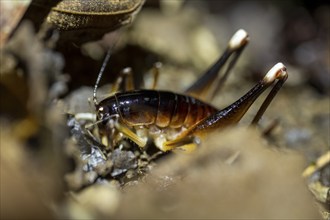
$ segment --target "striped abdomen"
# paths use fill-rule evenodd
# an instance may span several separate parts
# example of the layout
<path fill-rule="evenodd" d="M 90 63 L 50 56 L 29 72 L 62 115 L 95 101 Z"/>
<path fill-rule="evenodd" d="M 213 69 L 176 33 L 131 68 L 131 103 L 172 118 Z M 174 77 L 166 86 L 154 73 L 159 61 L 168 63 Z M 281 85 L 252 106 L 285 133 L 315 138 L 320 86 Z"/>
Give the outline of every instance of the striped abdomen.
<path fill-rule="evenodd" d="M 165 91 L 147 90 L 139 90 L 137 91 L 131 91 L 115 94 L 115 95 L 104 100 L 98 105 L 98 108 L 102 107 L 106 110 L 105 114 L 119 114 L 122 120 L 129 126 L 148 125 L 156 125 L 163 128 L 168 127 L 176 128 L 184 126 L 189 127 L 195 124 L 206 117 L 216 112 L 215 108 L 203 102 L 192 97 L 187 96 Z"/>

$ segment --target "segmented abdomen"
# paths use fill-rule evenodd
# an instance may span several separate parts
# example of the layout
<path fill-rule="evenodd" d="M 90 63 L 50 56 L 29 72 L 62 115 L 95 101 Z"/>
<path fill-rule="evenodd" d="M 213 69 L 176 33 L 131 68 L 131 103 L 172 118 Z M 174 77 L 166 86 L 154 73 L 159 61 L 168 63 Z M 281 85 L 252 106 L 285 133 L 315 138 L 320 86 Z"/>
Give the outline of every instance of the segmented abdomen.
<path fill-rule="evenodd" d="M 123 121 L 130 126 L 147 125 L 155 124 L 159 127 L 171 127 L 175 128 L 183 126 L 190 127 L 206 117 L 216 112 L 217 109 L 203 102 L 192 97 L 187 96 L 165 91 L 147 90 L 140 90 L 136 91 L 132 91 L 116 94 L 115 96 L 119 113 Z"/>

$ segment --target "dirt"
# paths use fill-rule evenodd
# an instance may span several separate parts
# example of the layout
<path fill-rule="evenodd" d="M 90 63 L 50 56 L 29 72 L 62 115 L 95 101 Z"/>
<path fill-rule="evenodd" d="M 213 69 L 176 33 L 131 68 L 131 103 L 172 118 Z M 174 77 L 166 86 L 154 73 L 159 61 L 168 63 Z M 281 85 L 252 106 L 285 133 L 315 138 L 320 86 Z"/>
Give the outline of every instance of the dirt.
<path fill-rule="evenodd" d="M 57 44 L 56 37 L 40 40 L 32 25 L 27 22 L 22 23 L 9 41 L 1 36 L 1 78 L 0 82 L 1 100 L 0 118 L 1 128 L 1 219 L 33 218 L 37 216 L 56 219 L 107 218 L 284 218 L 329 218 L 329 160 L 330 106 L 329 19 L 330 7 L 322 2 L 235 1 L 147 1 L 130 26 L 108 34 L 98 41 L 88 43 L 79 47 L 72 42 Z M 151 82 L 150 72 L 155 62 L 162 61 L 157 88 L 181 93 L 212 65 L 224 50 L 229 39 L 237 29 L 245 29 L 249 34 L 250 41 L 224 85 L 209 102 L 220 110 L 237 100 L 263 77 L 270 68 L 278 62 L 282 62 L 287 68 L 289 77 L 255 128 L 249 125 L 266 95 L 262 95 L 250 109 L 239 124 L 224 130 L 210 133 L 194 153 L 188 154 L 177 152 L 163 153 L 151 143 L 142 150 L 130 140 L 124 139 L 115 148 L 104 146 L 95 123 L 95 108 L 92 98 L 94 85 L 107 49 L 112 47 L 112 55 L 103 75 L 98 93 L 98 101 L 108 96 L 112 84 L 123 68 L 131 66 L 137 88 Z M 326 162 L 303 178 L 303 171 L 317 161 L 323 154 Z M 15 26 L 12 21 L 7 24 L 1 15 L 2 25 Z M 22 13 L 24 6 L 20 5 L 16 10 Z"/>

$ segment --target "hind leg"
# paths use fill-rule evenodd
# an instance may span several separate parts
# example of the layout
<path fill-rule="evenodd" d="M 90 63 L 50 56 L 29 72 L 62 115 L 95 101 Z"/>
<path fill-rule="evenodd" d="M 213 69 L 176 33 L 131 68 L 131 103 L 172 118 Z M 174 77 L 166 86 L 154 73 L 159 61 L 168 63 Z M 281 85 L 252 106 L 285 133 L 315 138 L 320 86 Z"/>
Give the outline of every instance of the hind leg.
<path fill-rule="evenodd" d="M 257 123 L 269 105 L 288 77 L 288 75 L 285 67 L 282 63 L 278 63 L 266 74 L 262 80 L 261 80 L 251 89 L 243 96 L 235 102 L 227 107 L 204 119 L 184 132 L 177 138 L 174 140 L 165 142 L 162 147 L 162 150 L 166 151 L 174 149 L 181 146 L 185 147 L 189 149 L 194 147 L 193 144 L 197 145 L 201 138 L 202 138 L 208 133 L 218 129 L 237 124 L 247 111 L 257 98 L 268 88 L 275 83 L 274 87 L 272 89 L 262 104 L 253 121 L 253 124 Z M 275 84 L 276 79 L 277 81 Z"/>
<path fill-rule="evenodd" d="M 210 67 L 198 80 L 185 91 L 186 94 L 190 95 L 202 100 L 208 100 L 214 97 L 215 94 L 222 86 L 226 80 L 231 70 L 235 64 L 239 57 L 242 51 L 243 51 L 249 40 L 248 35 L 245 31 L 241 29 L 236 32 L 232 37 L 228 43 L 228 45 L 221 57 L 217 60 L 215 64 Z M 230 60 L 222 76 L 219 75 L 220 70 L 224 67 L 228 60 Z"/>

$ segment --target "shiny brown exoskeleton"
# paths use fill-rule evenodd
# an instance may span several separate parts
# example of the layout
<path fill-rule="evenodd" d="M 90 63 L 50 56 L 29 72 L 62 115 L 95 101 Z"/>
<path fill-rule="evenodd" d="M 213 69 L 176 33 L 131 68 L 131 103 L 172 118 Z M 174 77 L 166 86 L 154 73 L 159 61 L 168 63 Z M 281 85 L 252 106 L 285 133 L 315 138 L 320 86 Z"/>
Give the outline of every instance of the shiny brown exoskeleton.
<path fill-rule="evenodd" d="M 106 112 L 107 116 L 114 115 L 120 115 L 122 121 L 129 126 L 145 126 L 154 125 L 160 128 L 164 128 L 168 127 L 175 128 L 179 128 L 183 126 L 188 128 L 194 125 L 203 119 L 209 116 L 217 111 L 217 109 L 204 102 L 189 96 L 174 93 L 166 91 L 148 90 L 137 90 L 135 91 L 129 91 L 122 93 L 115 94 L 112 96 L 102 101 L 99 105 L 99 114 Z"/>
<path fill-rule="evenodd" d="M 256 99 L 271 85 L 278 80 L 257 113 L 252 123 L 257 123 L 276 94 L 287 78 L 286 68 L 280 63 L 276 64 L 254 87 L 238 100 L 226 108 L 219 110 L 212 106 L 202 100 L 212 97 L 224 81 L 237 60 L 240 54 L 248 42 L 248 34 L 243 30 L 239 30 L 231 39 L 225 52 L 219 59 L 199 80 L 186 90 L 185 94 L 179 94 L 167 91 L 149 90 L 134 90 L 131 73 L 130 69 L 125 69 L 121 74 L 113 88 L 114 94 L 98 103 L 96 99 L 96 89 L 101 76 L 102 69 L 97 81 L 94 92 L 94 101 L 96 108 L 99 127 L 100 132 L 103 139 L 106 144 L 115 145 L 120 141 L 123 135 L 130 139 L 141 147 L 145 146 L 148 140 L 152 140 L 159 149 L 166 151 L 178 148 L 188 151 L 195 147 L 203 136 L 213 130 L 235 124 L 239 121 Z M 217 75 L 219 71 L 230 57 L 232 58 L 224 74 L 221 78 Z M 155 74 L 154 87 L 157 80 L 159 66 L 156 65 L 154 71 Z M 123 87 L 123 91 L 117 92 L 120 87 Z M 110 56 L 109 52 L 105 64 Z"/>

